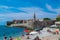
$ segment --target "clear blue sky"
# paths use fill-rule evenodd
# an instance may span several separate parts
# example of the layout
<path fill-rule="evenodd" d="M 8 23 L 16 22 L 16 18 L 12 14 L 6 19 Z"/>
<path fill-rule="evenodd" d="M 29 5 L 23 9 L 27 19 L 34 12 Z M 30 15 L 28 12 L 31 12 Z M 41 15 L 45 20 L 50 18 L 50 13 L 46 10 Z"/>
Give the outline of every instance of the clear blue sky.
<path fill-rule="evenodd" d="M 6 21 L 16 19 L 29 19 L 33 18 L 34 11 L 37 17 L 38 18 L 42 18 L 46 17 L 54 19 L 52 18 L 56 18 L 57 15 L 60 14 L 60 0 L 1 0 L 0 3 L 0 24 L 5 24 Z"/>

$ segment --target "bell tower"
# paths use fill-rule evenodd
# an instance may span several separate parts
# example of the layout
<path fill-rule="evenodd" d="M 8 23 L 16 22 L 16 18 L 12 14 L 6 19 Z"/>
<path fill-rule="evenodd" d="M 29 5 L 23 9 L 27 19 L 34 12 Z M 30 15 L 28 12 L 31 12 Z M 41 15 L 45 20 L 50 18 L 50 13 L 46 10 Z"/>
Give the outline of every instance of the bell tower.
<path fill-rule="evenodd" d="M 34 21 L 36 21 L 36 14 L 34 12 Z"/>

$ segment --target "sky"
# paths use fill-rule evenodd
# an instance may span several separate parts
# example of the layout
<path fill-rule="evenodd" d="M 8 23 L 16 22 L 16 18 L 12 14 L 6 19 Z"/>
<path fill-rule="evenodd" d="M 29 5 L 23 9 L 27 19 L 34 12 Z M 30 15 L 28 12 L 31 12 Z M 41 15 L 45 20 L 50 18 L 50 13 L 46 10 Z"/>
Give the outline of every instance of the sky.
<path fill-rule="evenodd" d="M 39 19 L 44 18 L 48 18 L 55 19 L 57 16 L 58 15 L 60 14 L 60 0 L 1 0 L 0 3 L 0 24 L 5 24 L 7 22 L 5 21 L 10 21 L 16 19 L 20 20 L 21 19 L 25 20 L 26 19 L 33 19 L 33 14 L 35 13 L 37 18 Z"/>

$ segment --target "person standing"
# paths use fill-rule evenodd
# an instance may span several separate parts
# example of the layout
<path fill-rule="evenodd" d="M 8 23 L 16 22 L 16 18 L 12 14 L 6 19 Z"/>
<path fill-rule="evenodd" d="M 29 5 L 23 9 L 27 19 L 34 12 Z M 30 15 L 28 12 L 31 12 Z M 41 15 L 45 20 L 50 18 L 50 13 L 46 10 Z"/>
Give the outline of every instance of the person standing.
<path fill-rule="evenodd" d="M 4 39 L 5 40 L 8 38 L 5 36 Z"/>
<path fill-rule="evenodd" d="M 10 35 L 10 40 L 14 40 L 13 39 Z"/>
<path fill-rule="evenodd" d="M 5 34 L 4 35 L 4 40 L 7 40 L 7 38 Z"/>

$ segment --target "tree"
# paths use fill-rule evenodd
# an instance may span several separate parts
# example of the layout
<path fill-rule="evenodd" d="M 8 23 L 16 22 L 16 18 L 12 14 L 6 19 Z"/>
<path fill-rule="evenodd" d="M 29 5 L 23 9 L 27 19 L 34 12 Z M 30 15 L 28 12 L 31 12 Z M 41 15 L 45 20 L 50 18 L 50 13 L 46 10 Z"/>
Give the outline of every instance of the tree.
<path fill-rule="evenodd" d="M 49 18 L 45 18 L 42 20 L 52 20 Z"/>
<path fill-rule="evenodd" d="M 60 17 L 58 17 L 57 16 L 56 21 L 60 21 Z"/>

